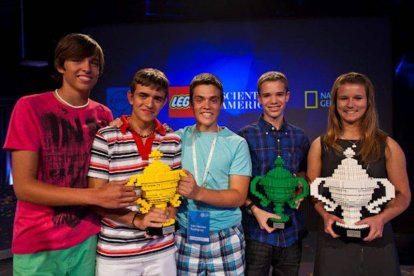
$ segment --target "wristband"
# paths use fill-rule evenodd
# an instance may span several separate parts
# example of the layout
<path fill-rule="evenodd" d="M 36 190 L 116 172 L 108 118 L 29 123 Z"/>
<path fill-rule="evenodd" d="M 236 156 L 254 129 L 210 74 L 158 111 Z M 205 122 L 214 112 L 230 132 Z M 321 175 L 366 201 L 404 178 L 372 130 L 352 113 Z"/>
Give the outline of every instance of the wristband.
<path fill-rule="evenodd" d="M 136 218 L 140 213 L 139 212 L 135 212 L 135 213 L 132 219 L 132 226 L 139 229 L 140 228 L 136 227 L 136 224 L 135 226 L 134 222 Z"/>
<path fill-rule="evenodd" d="M 255 206 L 254 202 L 252 201 L 251 203 L 246 206 L 246 210 L 249 215 L 253 215 L 252 211 L 252 207 Z"/>

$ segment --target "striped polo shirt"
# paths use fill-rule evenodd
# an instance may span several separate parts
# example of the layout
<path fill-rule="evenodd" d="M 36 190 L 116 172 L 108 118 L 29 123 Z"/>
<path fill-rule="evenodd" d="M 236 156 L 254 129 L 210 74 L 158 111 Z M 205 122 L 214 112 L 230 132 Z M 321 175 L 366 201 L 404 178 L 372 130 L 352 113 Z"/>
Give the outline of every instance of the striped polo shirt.
<path fill-rule="evenodd" d="M 127 124 L 120 128 L 114 127 L 107 127 L 98 131 L 92 146 L 90 166 L 88 176 L 113 181 L 126 179 L 133 175 L 142 173 L 145 167 L 151 163 L 152 159 L 145 160 L 139 150 L 132 133 Z M 149 239 L 145 238 L 145 232 L 106 218 L 103 218 L 101 222 L 101 231 L 98 237 L 98 243 L 97 248 L 98 258 L 103 258 L 132 259 L 137 258 L 141 261 L 149 260 L 171 254 L 175 253 L 174 238 L 172 234 L 156 239 Z M 173 169 L 181 169 L 181 150 L 180 137 L 173 133 L 167 133 L 157 119 L 151 150 L 156 149 L 163 153 L 161 161 L 167 164 Z M 137 205 L 129 208 L 133 210 L 138 210 Z"/>

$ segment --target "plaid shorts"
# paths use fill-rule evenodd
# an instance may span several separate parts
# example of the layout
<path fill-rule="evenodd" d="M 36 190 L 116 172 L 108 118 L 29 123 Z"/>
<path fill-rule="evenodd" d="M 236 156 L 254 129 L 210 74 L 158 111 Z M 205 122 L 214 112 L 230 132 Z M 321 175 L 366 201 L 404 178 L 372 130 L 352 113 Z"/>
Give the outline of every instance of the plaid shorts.
<path fill-rule="evenodd" d="M 177 251 L 176 255 L 177 267 L 177 271 L 178 275 L 244 275 L 245 263 L 245 242 L 243 230 L 241 224 L 216 232 L 210 232 L 210 243 L 203 245 L 188 242 L 186 232 L 178 231 L 176 238 Z"/>

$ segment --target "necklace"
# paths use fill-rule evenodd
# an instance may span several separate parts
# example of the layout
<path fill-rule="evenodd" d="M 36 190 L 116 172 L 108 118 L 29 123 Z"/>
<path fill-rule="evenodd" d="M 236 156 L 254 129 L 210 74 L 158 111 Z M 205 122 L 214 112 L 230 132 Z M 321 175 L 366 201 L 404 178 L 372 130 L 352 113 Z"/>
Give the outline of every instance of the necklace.
<path fill-rule="evenodd" d="M 55 91 L 54 91 L 56 96 L 60 101 L 66 105 L 71 107 L 74 108 L 78 109 L 83 108 L 87 106 L 88 106 L 89 102 L 89 98 L 88 98 L 86 103 L 83 105 L 76 106 L 71 104 L 66 101 L 59 95 L 58 90 L 59 89 L 55 89 Z"/>
<path fill-rule="evenodd" d="M 151 131 L 149 133 L 145 134 L 143 134 L 139 132 L 134 129 L 133 125 L 135 125 L 134 122 L 131 121 L 131 117 L 127 117 L 127 122 L 130 128 L 131 129 L 135 131 L 138 136 L 144 139 L 147 138 L 153 134 L 155 130 L 155 126 L 154 123 L 151 127 Z M 139 129 L 137 126 L 136 129 Z"/>
<path fill-rule="evenodd" d="M 144 139 L 148 137 L 154 133 L 154 129 L 152 129 L 149 133 L 144 135 L 145 134 L 137 133 L 139 137 L 144 138 Z"/>
<path fill-rule="evenodd" d="M 355 139 L 355 143 L 353 140 L 345 140 L 352 144 L 351 146 L 352 148 L 356 148 L 357 147 L 357 143 L 360 141 L 356 140 Z"/>

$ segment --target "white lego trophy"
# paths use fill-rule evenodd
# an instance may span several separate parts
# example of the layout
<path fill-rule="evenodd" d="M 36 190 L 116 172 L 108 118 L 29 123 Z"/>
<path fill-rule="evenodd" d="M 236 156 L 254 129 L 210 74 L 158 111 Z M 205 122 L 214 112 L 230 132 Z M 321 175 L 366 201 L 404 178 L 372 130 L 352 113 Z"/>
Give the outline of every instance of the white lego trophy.
<path fill-rule="evenodd" d="M 311 195 L 324 203 L 324 209 L 329 212 L 333 212 L 339 206 L 342 210 L 342 216 L 344 223 L 334 223 L 332 227 L 335 233 L 345 238 L 354 238 L 361 239 L 367 236 L 369 232 L 369 225 L 365 224 L 359 225 L 354 224 L 362 219 L 362 214 L 361 212 L 363 207 L 372 214 L 377 214 L 381 211 L 381 207 L 390 200 L 395 197 L 395 188 L 387 178 L 375 178 L 369 177 L 366 171 L 353 157 L 356 153 L 349 147 L 343 152 L 346 157 L 336 169 L 331 177 L 321 178 L 316 178 L 311 185 Z"/>

